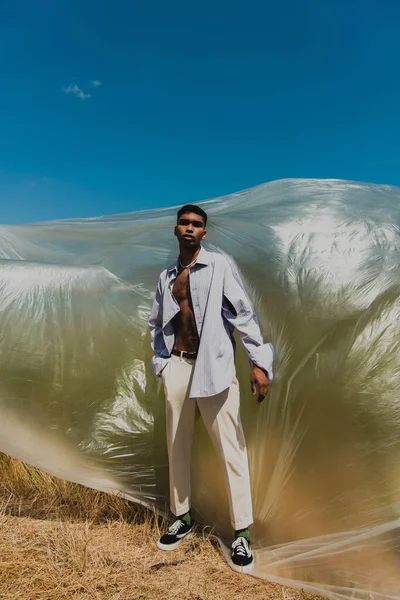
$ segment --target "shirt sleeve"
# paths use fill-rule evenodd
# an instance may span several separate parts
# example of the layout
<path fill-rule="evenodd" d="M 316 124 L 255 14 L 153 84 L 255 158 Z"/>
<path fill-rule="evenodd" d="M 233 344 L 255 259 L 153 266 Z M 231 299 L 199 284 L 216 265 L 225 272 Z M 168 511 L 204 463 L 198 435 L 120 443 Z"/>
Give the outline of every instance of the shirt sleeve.
<path fill-rule="evenodd" d="M 248 354 L 250 361 L 268 373 L 268 376 L 271 382 L 274 376 L 273 369 L 274 349 L 271 343 L 264 343 L 256 315 L 251 301 L 248 295 L 235 265 L 227 259 L 227 265 L 224 274 L 222 316 L 238 330 L 242 341 Z"/>
<path fill-rule="evenodd" d="M 159 279 L 153 304 L 148 323 L 150 332 L 151 344 L 154 354 L 151 363 L 156 379 L 160 379 L 161 373 L 169 360 L 168 351 L 165 345 L 162 330 L 163 315 L 162 310 L 163 306 L 162 301 L 163 297 L 162 286 L 162 274 Z"/>

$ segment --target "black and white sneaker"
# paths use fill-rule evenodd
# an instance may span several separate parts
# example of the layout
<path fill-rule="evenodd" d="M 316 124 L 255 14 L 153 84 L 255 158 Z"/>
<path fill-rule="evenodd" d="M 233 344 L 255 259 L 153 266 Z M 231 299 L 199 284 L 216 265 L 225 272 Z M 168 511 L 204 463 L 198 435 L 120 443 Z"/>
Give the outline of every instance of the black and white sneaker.
<path fill-rule="evenodd" d="M 245 538 L 240 536 L 235 539 L 231 546 L 231 558 L 234 568 L 236 567 L 238 568 L 234 570 L 238 570 L 241 572 L 245 572 L 250 570 L 254 567 L 253 557 L 250 546 L 250 542 Z"/>
<path fill-rule="evenodd" d="M 157 545 L 159 549 L 168 551 L 177 548 L 184 538 L 188 536 L 192 532 L 193 528 L 193 522 L 189 525 L 181 519 L 178 519 L 170 526 L 166 534 L 162 535 L 157 542 Z"/>

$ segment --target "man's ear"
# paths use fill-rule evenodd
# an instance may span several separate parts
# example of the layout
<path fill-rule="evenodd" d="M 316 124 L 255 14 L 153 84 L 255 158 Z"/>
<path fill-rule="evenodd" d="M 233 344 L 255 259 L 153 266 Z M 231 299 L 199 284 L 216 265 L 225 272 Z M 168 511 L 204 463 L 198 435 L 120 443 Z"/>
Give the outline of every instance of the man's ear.
<path fill-rule="evenodd" d="M 202 240 L 206 238 L 207 234 L 207 231 L 205 230 L 202 237 Z"/>
<path fill-rule="evenodd" d="M 177 236 L 177 226 L 175 226 L 174 229 L 174 235 Z"/>

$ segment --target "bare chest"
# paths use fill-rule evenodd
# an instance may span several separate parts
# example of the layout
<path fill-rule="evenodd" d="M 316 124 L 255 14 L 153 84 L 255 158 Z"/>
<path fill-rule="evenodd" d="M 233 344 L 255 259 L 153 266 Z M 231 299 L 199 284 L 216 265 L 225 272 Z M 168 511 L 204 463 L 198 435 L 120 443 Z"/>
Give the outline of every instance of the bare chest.
<path fill-rule="evenodd" d="M 190 290 L 189 271 L 185 270 L 178 275 L 174 282 L 172 291 L 173 295 L 178 303 L 181 304 L 190 300 Z"/>

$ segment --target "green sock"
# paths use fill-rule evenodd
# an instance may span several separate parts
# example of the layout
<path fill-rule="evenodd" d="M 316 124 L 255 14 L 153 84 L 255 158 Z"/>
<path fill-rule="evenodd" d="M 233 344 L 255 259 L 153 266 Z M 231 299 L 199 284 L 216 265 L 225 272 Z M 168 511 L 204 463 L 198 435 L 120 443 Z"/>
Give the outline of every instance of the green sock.
<path fill-rule="evenodd" d="M 239 537 L 243 537 L 248 541 L 250 542 L 250 533 L 248 528 L 244 528 L 246 529 L 243 529 L 235 531 L 235 539 L 237 539 Z"/>
<path fill-rule="evenodd" d="M 192 521 L 192 518 L 189 510 L 188 512 L 178 517 L 180 519 L 188 525 L 191 525 Z"/>

